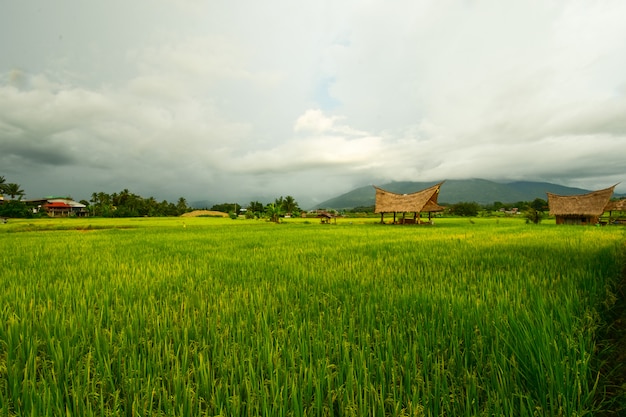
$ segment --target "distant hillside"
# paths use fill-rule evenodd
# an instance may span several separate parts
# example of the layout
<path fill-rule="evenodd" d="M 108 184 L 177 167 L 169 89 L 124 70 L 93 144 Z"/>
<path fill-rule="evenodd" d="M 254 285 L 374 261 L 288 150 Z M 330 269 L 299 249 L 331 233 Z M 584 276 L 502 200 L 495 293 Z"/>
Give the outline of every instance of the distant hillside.
<path fill-rule="evenodd" d="M 551 183 L 522 181 L 507 183 L 500 183 L 482 179 L 470 179 L 466 180 L 446 180 L 442 186 L 438 200 L 442 204 L 453 204 L 459 202 L 475 202 L 481 204 L 488 204 L 498 201 L 504 203 L 514 203 L 520 201 L 531 201 L 538 197 L 547 200 L 546 192 L 563 195 L 583 194 L 591 191 L 578 188 L 568 187 Z M 315 208 L 349 209 L 361 206 L 370 206 L 375 204 L 375 189 L 371 186 L 364 186 L 318 204 Z M 440 181 L 430 182 L 393 182 L 376 186 L 397 193 L 412 193 L 432 186 Z"/>

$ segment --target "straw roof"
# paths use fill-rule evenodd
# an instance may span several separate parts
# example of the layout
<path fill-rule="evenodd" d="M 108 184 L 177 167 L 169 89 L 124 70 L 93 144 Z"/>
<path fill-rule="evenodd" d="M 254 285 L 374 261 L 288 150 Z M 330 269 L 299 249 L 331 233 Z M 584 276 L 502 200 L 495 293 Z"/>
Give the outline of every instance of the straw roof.
<path fill-rule="evenodd" d="M 604 212 L 617 184 L 608 188 L 580 195 L 566 196 L 561 196 L 547 192 L 550 215 L 561 216 L 601 216 Z"/>
<path fill-rule="evenodd" d="M 623 199 L 615 201 L 610 201 L 607 205 L 605 209 L 605 211 L 626 211 L 626 199 Z"/>
<path fill-rule="evenodd" d="M 374 186 L 376 190 L 376 200 L 375 213 L 408 212 L 427 212 L 444 211 L 443 207 L 438 205 L 437 200 L 440 188 L 443 182 L 423 190 L 409 194 L 399 194 L 384 190 L 378 187 Z"/>

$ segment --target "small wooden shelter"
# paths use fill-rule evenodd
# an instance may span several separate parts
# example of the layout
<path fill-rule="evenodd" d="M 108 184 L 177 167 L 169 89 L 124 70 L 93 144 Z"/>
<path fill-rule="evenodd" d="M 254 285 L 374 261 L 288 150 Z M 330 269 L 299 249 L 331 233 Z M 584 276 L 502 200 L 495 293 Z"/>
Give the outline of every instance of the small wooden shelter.
<path fill-rule="evenodd" d="M 324 211 L 323 212 L 319 212 L 316 217 L 321 219 L 321 223 L 324 224 L 330 224 L 333 219 L 334 219 L 334 223 L 336 224 L 336 216 L 328 212 Z"/>
<path fill-rule="evenodd" d="M 580 195 L 562 196 L 547 192 L 550 215 L 556 216 L 556 224 L 569 224 L 590 225 L 597 224 L 601 216 L 606 210 L 616 185 L 608 188 Z"/>
<path fill-rule="evenodd" d="M 378 187 L 374 186 L 376 191 L 375 208 L 375 213 L 381 213 L 381 223 L 384 223 L 384 213 L 393 213 L 393 222 L 403 224 L 420 224 L 419 220 L 421 212 L 427 212 L 429 221 L 431 221 L 431 213 L 436 212 L 443 211 L 445 207 L 439 206 L 437 200 L 442 182 L 421 191 L 409 194 L 399 194 L 384 190 Z M 396 213 L 402 213 L 402 219 L 396 220 Z M 407 218 L 405 213 L 413 213 L 413 218 Z"/>

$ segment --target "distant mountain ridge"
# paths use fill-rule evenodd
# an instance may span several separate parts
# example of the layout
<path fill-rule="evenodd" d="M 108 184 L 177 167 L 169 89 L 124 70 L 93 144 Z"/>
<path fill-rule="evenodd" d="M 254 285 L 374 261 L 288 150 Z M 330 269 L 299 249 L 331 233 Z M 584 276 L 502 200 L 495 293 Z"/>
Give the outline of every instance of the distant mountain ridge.
<path fill-rule="evenodd" d="M 571 195 L 588 193 L 592 191 L 583 189 L 544 182 L 518 181 L 507 183 L 501 183 L 483 179 L 468 179 L 464 180 L 446 180 L 441 187 L 440 194 L 438 200 L 440 204 L 452 204 L 460 202 L 475 202 L 479 204 L 490 204 L 497 201 L 507 204 L 523 201 L 531 201 L 537 198 L 547 200 L 546 192 L 562 195 Z M 357 188 L 351 191 L 318 204 L 313 208 L 324 208 L 341 210 L 364 206 L 370 206 L 375 204 L 375 190 L 372 185 Z M 393 182 L 377 185 L 383 189 L 400 194 L 417 192 L 442 181 L 432 181 L 430 182 Z M 618 198 L 621 194 L 615 194 Z"/>

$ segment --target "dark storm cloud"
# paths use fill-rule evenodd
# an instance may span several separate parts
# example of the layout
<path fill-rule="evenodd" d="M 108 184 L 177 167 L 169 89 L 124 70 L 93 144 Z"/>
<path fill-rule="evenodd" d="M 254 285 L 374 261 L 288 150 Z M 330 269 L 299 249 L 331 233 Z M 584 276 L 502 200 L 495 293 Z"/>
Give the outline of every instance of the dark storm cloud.
<path fill-rule="evenodd" d="M 41 164 L 48 165 L 64 165 L 75 164 L 79 162 L 76 157 L 66 150 L 59 149 L 47 143 L 38 146 L 36 143 L 27 143 L 6 143 L 2 145 L 2 153 L 0 160 L 3 163 L 14 163 L 23 164 L 29 166 Z"/>

